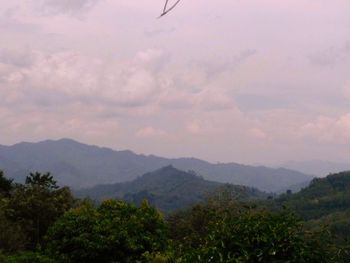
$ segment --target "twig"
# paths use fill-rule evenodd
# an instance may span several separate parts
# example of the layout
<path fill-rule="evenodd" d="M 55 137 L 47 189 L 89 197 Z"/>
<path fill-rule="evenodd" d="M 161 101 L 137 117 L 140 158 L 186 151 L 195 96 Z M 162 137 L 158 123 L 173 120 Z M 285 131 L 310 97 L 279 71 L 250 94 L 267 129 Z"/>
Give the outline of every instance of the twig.
<path fill-rule="evenodd" d="M 166 0 L 165 7 L 164 5 L 163 13 L 157 18 L 160 18 L 166 15 L 167 14 L 177 6 L 181 0 L 177 0 L 174 5 L 173 5 L 169 8 L 167 10 L 167 7 L 169 0 Z"/>

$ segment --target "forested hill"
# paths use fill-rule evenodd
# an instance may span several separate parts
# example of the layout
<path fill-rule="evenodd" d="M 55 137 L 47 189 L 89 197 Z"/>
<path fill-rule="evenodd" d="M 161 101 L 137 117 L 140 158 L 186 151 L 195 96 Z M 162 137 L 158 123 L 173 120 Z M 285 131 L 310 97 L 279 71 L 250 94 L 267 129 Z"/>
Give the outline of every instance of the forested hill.
<path fill-rule="evenodd" d="M 56 141 L 49 140 L 37 143 L 21 143 L 11 146 L 0 146 L 0 169 L 4 170 L 8 176 L 20 182 L 24 182 L 24 176 L 31 171 L 50 172 L 54 175 L 60 185 L 68 185 L 73 188 L 79 188 L 90 187 L 100 184 L 109 184 L 130 181 L 145 173 L 156 170 L 168 165 L 172 165 L 177 168 L 185 171 L 192 170 L 201 175 L 207 180 L 253 187 L 269 192 L 287 188 L 292 185 L 296 185 L 310 181 L 312 177 L 299 172 L 281 168 L 277 169 L 244 165 L 233 163 L 226 163 L 214 164 L 197 159 L 191 158 L 170 159 L 149 155 L 150 156 L 136 154 L 130 151 L 115 151 L 110 149 L 87 145 L 68 139 L 63 139 Z"/>
<path fill-rule="evenodd" d="M 350 209 L 350 171 L 332 174 L 324 178 L 313 179 L 309 186 L 295 194 L 283 194 L 277 201 L 286 205 L 295 211 L 305 219 L 316 219 L 337 212 L 343 212 L 346 210 Z"/>
<path fill-rule="evenodd" d="M 197 203 L 205 201 L 208 196 L 216 191 L 224 189 L 228 191 L 238 199 L 244 200 L 258 198 L 266 198 L 266 194 L 256 189 L 242 186 L 229 185 L 216 182 L 207 181 L 193 173 L 181 171 L 171 166 L 167 166 L 156 171 L 147 173 L 131 182 L 121 183 L 110 185 L 101 185 L 88 189 L 81 190 L 76 192 L 77 196 L 82 198 L 89 197 L 94 200 L 103 201 L 104 199 L 115 198 L 123 199 L 139 205 L 145 198 L 154 206 L 163 211 L 173 211 L 189 207 Z"/>

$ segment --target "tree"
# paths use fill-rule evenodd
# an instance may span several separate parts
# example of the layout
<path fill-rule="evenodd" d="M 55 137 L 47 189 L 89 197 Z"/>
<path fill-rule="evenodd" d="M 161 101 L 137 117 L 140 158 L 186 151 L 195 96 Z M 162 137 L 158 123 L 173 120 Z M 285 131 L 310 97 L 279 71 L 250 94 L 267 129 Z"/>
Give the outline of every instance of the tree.
<path fill-rule="evenodd" d="M 7 179 L 4 175 L 2 171 L 0 171 L 0 251 L 8 252 L 12 252 L 16 251 L 25 247 L 26 238 L 25 234 L 21 230 L 21 226 L 16 222 L 14 222 L 7 217 L 9 211 L 9 204 L 12 192 L 14 187 L 13 180 Z"/>
<path fill-rule="evenodd" d="M 41 253 L 29 252 L 22 252 L 13 255 L 5 256 L 1 256 L 0 254 L 0 262 L 5 263 L 56 263 L 51 259 L 49 258 L 44 255 L 39 254 Z"/>
<path fill-rule="evenodd" d="M 9 196 L 10 193 L 13 188 L 13 180 L 9 179 L 7 179 L 4 175 L 3 171 L 0 170 L 0 198 L 2 194 L 4 196 Z"/>
<path fill-rule="evenodd" d="M 27 248 L 32 249 L 41 244 L 43 236 L 45 235 L 48 228 L 60 217 L 74 205 L 74 199 L 68 187 L 59 188 L 50 173 L 42 174 L 38 173 L 32 173 L 27 177 L 24 185 L 17 185 L 13 191 L 12 197 L 9 200 L 7 217 L 11 220 L 20 224 L 23 232 L 27 234 L 28 240 L 28 244 Z"/>
<path fill-rule="evenodd" d="M 197 262 L 207 263 L 212 262 L 314 262 L 335 262 L 333 257 L 337 255 L 333 245 L 328 241 L 326 232 L 311 232 L 305 230 L 301 221 L 288 211 L 280 211 L 274 212 L 243 205 L 232 203 L 226 207 L 209 204 L 199 205 L 193 208 L 189 212 L 180 214 L 177 218 L 172 217 L 170 224 L 170 233 L 175 245 L 174 250 L 179 261 L 184 263 Z"/>
<path fill-rule="evenodd" d="M 22 231 L 21 226 L 17 222 L 13 222 L 7 218 L 6 213 L 8 212 L 7 207 L 7 200 L 1 199 L 0 202 L 0 252 L 2 251 L 8 253 L 12 253 L 25 248 L 26 242 L 26 234 Z"/>
<path fill-rule="evenodd" d="M 177 0 L 174 4 L 169 7 L 168 4 L 169 4 L 169 0 L 166 0 L 162 13 L 159 18 L 163 17 L 164 16 L 174 9 L 180 2 L 182 0 Z"/>
<path fill-rule="evenodd" d="M 162 217 L 156 209 L 143 202 L 139 208 L 123 201 L 108 200 L 104 201 L 97 209 L 88 203 L 70 211 L 57 221 L 49 231 L 46 238 L 47 244 L 46 248 L 49 254 L 59 262 L 71 263 L 88 263 L 99 262 L 103 263 L 116 262 L 130 263 L 133 262 L 143 262 L 151 254 L 164 251 L 167 243 L 165 228 L 165 224 Z"/>
<path fill-rule="evenodd" d="M 53 176 L 48 173 L 42 174 L 37 172 L 35 173 L 30 173 L 30 176 L 27 176 L 25 182 L 26 185 L 32 187 L 30 188 L 44 189 L 50 191 L 60 188 L 57 186 L 57 182 L 53 179 Z"/>

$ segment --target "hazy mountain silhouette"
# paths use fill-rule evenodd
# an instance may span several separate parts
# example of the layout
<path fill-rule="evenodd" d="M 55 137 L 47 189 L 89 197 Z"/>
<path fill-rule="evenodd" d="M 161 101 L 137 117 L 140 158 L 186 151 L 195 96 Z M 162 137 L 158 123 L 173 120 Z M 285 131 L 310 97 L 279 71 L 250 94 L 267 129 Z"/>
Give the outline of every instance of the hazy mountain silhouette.
<path fill-rule="evenodd" d="M 172 165 L 177 168 L 185 171 L 192 170 L 201 175 L 208 180 L 249 186 L 258 188 L 265 191 L 277 191 L 285 188 L 291 185 L 295 185 L 312 179 L 312 177 L 299 172 L 282 168 L 275 169 L 261 166 L 257 167 L 232 163 L 226 163 L 214 164 L 194 158 L 188 158 L 170 159 L 149 155 L 150 156 L 136 154 L 130 151 L 117 151 L 107 148 L 88 145 L 69 139 L 63 139 L 55 141 L 50 140 L 34 143 L 21 143 L 10 146 L 0 146 L 0 169 L 3 169 L 7 175 L 21 182 L 30 171 L 51 172 L 61 185 L 68 185 L 74 188 L 81 188 L 94 186 L 100 184 L 109 184 L 130 181 L 145 173 L 156 170 L 168 165 Z"/>
<path fill-rule="evenodd" d="M 303 173 L 310 174 L 312 174 L 316 176 L 324 177 L 330 174 L 332 174 L 344 171 L 350 170 L 350 163 L 340 162 L 335 162 L 320 160 L 309 160 L 307 161 L 290 161 L 282 164 L 281 166 L 290 169 L 299 171 Z"/>
<path fill-rule="evenodd" d="M 216 182 L 208 181 L 198 176 L 192 172 L 185 172 L 177 169 L 172 166 L 166 166 L 156 171 L 145 174 L 130 182 L 120 183 L 108 185 L 100 185 L 92 188 L 76 191 L 76 195 L 81 198 L 88 197 L 94 200 L 101 201 L 105 199 L 116 198 L 123 199 L 138 205 L 146 198 L 150 203 L 163 211 L 172 211 L 188 207 L 192 205 L 206 200 L 209 195 L 220 189 L 227 191 L 237 199 L 267 198 L 267 194 L 256 189 L 243 186 L 229 185 Z"/>

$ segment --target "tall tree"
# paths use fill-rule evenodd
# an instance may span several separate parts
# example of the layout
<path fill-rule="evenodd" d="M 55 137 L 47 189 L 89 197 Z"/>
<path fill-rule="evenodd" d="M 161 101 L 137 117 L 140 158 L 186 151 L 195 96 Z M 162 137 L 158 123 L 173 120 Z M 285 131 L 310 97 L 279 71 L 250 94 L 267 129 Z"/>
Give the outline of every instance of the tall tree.
<path fill-rule="evenodd" d="M 21 224 L 23 232 L 27 233 L 29 241 L 29 248 L 34 248 L 41 243 L 43 237 L 50 226 L 69 209 L 73 206 L 74 199 L 68 187 L 59 188 L 50 173 L 43 174 L 36 172 L 27 177 L 24 185 L 17 185 L 13 192 L 12 197 L 9 201 L 9 207 L 11 210 L 10 219 Z"/>

